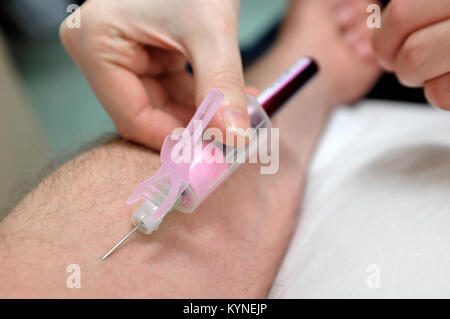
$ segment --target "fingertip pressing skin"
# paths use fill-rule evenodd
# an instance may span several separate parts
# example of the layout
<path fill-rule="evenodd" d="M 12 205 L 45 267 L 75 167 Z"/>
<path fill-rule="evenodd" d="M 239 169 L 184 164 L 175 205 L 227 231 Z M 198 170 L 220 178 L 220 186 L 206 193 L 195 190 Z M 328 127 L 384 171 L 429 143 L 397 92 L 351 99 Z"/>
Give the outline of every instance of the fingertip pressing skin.
<path fill-rule="evenodd" d="M 441 76 L 437 78 L 431 80 L 425 83 L 424 90 L 425 88 L 425 94 L 430 103 L 444 110 L 450 111 L 450 73 Z"/>
<path fill-rule="evenodd" d="M 431 1 L 409 0 L 392 0 L 384 11 L 382 17 L 382 28 L 376 30 L 373 39 L 373 46 L 381 65 L 389 71 L 395 70 L 395 60 L 398 52 L 409 35 L 421 29 L 449 18 L 450 4 L 449 0 L 435 0 Z"/>

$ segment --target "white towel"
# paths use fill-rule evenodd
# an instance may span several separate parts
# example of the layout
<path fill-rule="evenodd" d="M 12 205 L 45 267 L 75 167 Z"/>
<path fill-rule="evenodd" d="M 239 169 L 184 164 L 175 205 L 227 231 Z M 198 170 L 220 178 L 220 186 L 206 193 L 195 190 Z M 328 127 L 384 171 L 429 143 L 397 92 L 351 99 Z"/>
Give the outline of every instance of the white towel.
<path fill-rule="evenodd" d="M 270 293 L 271 298 L 383 298 L 450 297 L 450 114 L 433 108 L 396 103 L 375 102 L 363 102 L 358 108 L 344 108 L 335 113 L 323 137 L 310 169 L 305 198 L 301 210 L 296 233 Z"/>

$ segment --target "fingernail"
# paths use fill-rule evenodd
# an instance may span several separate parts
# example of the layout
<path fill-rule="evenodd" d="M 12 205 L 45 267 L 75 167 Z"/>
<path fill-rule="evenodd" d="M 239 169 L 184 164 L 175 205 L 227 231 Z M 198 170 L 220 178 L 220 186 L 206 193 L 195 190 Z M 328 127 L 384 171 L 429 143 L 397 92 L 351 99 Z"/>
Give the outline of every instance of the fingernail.
<path fill-rule="evenodd" d="M 224 112 L 223 116 L 225 124 L 227 129 L 236 131 L 238 133 L 239 129 L 244 131 L 249 128 L 249 119 L 248 114 L 246 114 L 240 110 L 234 109 L 228 109 Z"/>
<path fill-rule="evenodd" d="M 388 63 L 381 58 L 379 57 L 377 57 L 378 61 L 382 68 L 388 71 L 392 71 L 392 68 L 389 63 Z"/>

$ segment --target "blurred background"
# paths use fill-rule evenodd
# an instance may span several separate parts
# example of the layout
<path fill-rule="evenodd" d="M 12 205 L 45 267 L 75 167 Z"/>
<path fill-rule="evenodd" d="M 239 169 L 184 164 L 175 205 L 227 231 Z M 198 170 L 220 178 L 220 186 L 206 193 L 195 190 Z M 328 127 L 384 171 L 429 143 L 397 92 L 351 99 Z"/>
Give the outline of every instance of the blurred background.
<path fill-rule="evenodd" d="M 109 132 L 116 132 L 113 123 L 101 106 L 80 72 L 62 47 L 58 38 L 58 27 L 62 20 L 71 13 L 67 9 L 70 4 L 82 4 L 83 0 L 1 0 L 0 5 L 0 71 L 2 75 L 0 82 L 0 117 L 1 121 L 0 140 L 3 154 L 0 158 L 0 207 L 6 203 L 12 206 L 15 202 L 14 194 L 21 198 L 23 192 L 15 191 L 15 186 L 23 189 L 34 185 L 30 178 L 48 162 L 64 153 L 69 152 Z M 240 41 L 244 64 L 249 64 L 269 47 L 276 36 L 278 25 L 290 0 L 241 0 Z M 409 90 L 401 87 L 392 75 L 385 75 L 367 98 L 375 98 L 424 102 L 422 90 Z"/>

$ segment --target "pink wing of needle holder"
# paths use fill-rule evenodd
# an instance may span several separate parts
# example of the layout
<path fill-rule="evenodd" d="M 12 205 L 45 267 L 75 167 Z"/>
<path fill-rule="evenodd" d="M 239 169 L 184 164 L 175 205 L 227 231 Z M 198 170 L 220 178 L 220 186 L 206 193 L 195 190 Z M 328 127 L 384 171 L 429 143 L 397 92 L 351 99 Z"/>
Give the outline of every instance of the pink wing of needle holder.
<path fill-rule="evenodd" d="M 222 93 L 216 89 L 211 89 L 206 96 L 192 118 L 184 131 L 179 135 L 170 135 L 165 138 L 160 154 L 161 166 L 154 175 L 140 184 L 132 194 L 127 201 L 127 205 L 133 204 L 140 200 L 145 200 L 144 204 L 136 213 L 136 217 L 133 222 L 134 224 L 143 222 L 143 232 L 153 232 L 152 225 L 156 225 L 156 229 L 163 217 L 177 205 L 181 199 L 183 194 L 192 182 L 190 179 L 190 169 L 193 159 L 187 162 L 182 160 L 183 158 L 182 154 L 185 149 L 193 150 L 197 143 L 202 143 L 202 134 L 195 134 L 195 132 L 203 132 L 217 111 L 224 97 Z"/>

